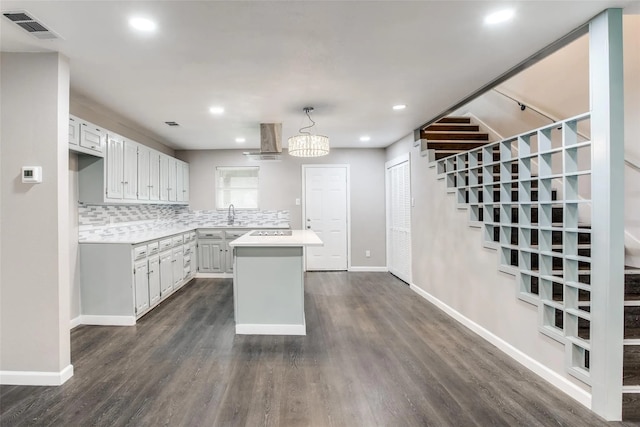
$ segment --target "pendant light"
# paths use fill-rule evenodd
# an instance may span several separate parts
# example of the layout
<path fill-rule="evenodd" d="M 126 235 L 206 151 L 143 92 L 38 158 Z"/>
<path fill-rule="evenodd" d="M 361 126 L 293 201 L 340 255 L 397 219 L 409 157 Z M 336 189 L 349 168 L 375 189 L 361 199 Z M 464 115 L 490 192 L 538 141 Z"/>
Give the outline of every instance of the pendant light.
<path fill-rule="evenodd" d="M 311 123 L 311 125 L 299 128 L 299 134 L 288 139 L 288 153 L 293 156 L 300 157 L 317 157 L 329 154 L 330 149 L 328 136 L 314 135 L 304 129 L 310 129 L 315 125 L 315 121 L 312 120 L 309 113 L 313 111 L 314 107 L 306 107 L 302 109 Z"/>

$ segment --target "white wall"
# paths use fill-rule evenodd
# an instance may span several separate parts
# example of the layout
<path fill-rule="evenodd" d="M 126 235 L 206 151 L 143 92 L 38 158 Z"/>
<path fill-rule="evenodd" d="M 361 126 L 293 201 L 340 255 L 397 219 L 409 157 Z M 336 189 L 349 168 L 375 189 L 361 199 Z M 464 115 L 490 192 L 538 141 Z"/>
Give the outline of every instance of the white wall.
<path fill-rule="evenodd" d="M 36 54 L 2 53 L 1 98 L 1 194 L 0 213 L 1 246 L 0 365 L 2 381 L 24 383 L 29 379 L 19 372 L 26 371 L 36 373 L 35 383 L 60 383 L 73 373 L 70 364 L 69 302 L 69 221 L 68 146 L 69 62 L 57 53 Z M 42 166 L 43 180 L 42 184 L 22 184 L 21 179 L 21 166 Z"/>
<path fill-rule="evenodd" d="M 256 165 L 260 166 L 260 209 L 285 209 L 291 212 L 291 226 L 298 229 L 302 227 L 302 206 L 295 204 L 296 198 L 302 199 L 302 164 L 349 164 L 351 176 L 351 264 L 355 267 L 386 267 L 385 239 L 385 192 L 384 173 L 385 149 L 333 149 L 327 157 L 302 159 L 290 156 L 284 152 L 280 162 L 266 161 L 257 162 L 246 159 L 241 150 L 215 150 L 177 151 L 176 156 L 190 164 L 190 208 L 194 210 L 215 210 L 215 167 L 220 166 L 237 166 Z M 371 250 L 371 258 L 365 258 L 365 250 Z"/>

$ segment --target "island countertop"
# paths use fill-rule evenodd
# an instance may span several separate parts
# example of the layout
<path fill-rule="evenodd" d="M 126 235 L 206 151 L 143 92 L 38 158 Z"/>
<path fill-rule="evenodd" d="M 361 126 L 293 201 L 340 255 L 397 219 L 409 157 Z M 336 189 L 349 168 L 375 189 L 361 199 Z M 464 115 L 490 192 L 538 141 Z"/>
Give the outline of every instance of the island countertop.
<path fill-rule="evenodd" d="M 313 246 L 323 246 L 323 243 L 316 233 L 311 230 L 291 230 L 292 232 L 290 236 L 265 236 L 251 235 L 252 231 L 247 233 L 235 240 L 229 243 L 229 246 L 234 247 L 290 247 Z"/>

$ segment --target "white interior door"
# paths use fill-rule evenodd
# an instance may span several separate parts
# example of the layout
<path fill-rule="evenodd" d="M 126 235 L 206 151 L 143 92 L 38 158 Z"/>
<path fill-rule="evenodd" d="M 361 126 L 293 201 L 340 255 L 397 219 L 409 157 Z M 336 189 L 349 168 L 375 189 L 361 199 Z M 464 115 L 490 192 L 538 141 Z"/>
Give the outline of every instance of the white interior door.
<path fill-rule="evenodd" d="M 387 263 L 390 272 L 407 283 L 411 283 L 411 204 L 410 167 L 409 154 L 386 163 L 387 232 Z"/>
<path fill-rule="evenodd" d="M 304 227 L 317 233 L 325 245 L 321 247 L 307 247 L 306 252 L 306 270 L 347 270 L 348 266 L 347 248 L 348 244 L 347 218 L 348 214 L 347 166 L 326 166 L 321 167 L 309 166 L 303 166 L 304 180 Z"/>

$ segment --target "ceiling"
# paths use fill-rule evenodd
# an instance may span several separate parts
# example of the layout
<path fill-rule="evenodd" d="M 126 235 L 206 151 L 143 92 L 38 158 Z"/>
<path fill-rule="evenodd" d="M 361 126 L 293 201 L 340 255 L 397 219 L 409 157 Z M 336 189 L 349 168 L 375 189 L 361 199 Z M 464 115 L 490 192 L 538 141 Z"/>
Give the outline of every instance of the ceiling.
<path fill-rule="evenodd" d="M 25 10 L 62 38 L 55 40 L 38 40 L 2 16 L 0 20 L 0 46 L 2 51 L 19 52 L 59 51 L 70 59 L 72 96 L 127 118 L 147 135 L 175 149 L 259 148 L 259 123 L 283 122 L 283 142 L 308 123 L 301 109 L 306 106 L 316 107 L 311 117 L 318 123 L 314 132 L 329 136 L 332 147 L 387 147 L 525 59 L 582 24 L 607 7 L 626 7 L 638 14 L 638 1 L 199 1 L 1 1 L 2 11 Z M 127 21 L 134 15 L 152 18 L 159 27 L 152 34 L 142 34 L 131 29 Z M 514 19 L 491 27 L 483 22 L 486 14 L 508 7 L 515 9 Z M 224 106 L 225 112 L 217 117 L 208 112 L 211 106 Z M 392 105 L 407 104 L 406 110 L 394 111 Z M 168 127 L 164 121 L 178 121 L 179 127 Z M 364 135 L 371 137 L 367 143 L 359 140 Z M 246 143 L 236 143 L 238 137 L 246 138 Z"/>

